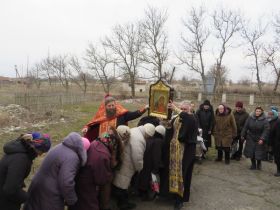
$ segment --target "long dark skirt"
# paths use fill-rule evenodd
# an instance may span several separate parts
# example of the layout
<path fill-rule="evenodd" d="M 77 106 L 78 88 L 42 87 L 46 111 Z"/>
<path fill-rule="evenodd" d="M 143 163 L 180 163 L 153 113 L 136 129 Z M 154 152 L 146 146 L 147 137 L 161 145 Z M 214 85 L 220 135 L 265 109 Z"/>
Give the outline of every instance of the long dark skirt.
<path fill-rule="evenodd" d="M 265 144 L 259 145 L 258 142 L 253 141 L 252 139 L 248 138 L 247 140 L 246 138 L 246 143 L 245 147 L 244 152 L 245 157 L 250 158 L 255 158 L 257 160 L 261 160 L 265 159 L 266 155 L 265 146 Z"/>
<path fill-rule="evenodd" d="M 182 167 L 183 171 L 184 191 L 183 201 L 185 202 L 187 202 L 189 201 L 190 193 L 190 189 L 192 176 L 193 168 L 195 160 L 196 144 L 185 144 L 183 159 L 182 163 L 183 163 Z"/>

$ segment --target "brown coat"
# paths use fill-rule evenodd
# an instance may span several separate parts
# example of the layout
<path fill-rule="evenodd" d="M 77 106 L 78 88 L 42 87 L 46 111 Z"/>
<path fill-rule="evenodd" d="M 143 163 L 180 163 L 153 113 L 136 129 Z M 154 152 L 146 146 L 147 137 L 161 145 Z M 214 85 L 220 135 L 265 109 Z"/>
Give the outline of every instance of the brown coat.
<path fill-rule="evenodd" d="M 215 138 L 215 143 L 216 147 L 231 147 L 232 141 L 234 136 L 235 137 L 237 134 L 237 129 L 234 117 L 232 113 L 230 108 L 227 108 L 227 110 L 226 114 L 222 115 L 219 115 L 217 110 L 216 112 L 215 117 L 215 124 L 213 132 L 213 134 Z"/>

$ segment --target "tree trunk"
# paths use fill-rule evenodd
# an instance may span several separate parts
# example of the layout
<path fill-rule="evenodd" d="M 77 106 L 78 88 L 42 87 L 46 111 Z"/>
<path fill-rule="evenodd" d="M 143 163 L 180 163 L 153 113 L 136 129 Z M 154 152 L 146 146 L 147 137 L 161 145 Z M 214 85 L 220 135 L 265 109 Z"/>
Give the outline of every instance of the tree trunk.
<path fill-rule="evenodd" d="M 134 78 L 130 78 L 130 81 L 131 85 L 130 83 L 131 87 L 131 95 L 133 99 L 135 96 L 135 79 Z"/>
<path fill-rule="evenodd" d="M 277 77 L 273 90 L 274 95 L 276 95 L 278 86 L 279 85 L 280 75 L 279 76 L 280 72 L 278 75 L 277 73 Z"/>
<path fill-rule="evenodd" d="M 262 86 L 260 78 L 259 72 L 258 69 L 256 75 L 257 79 L 258 87 L 260 94 L 261 95 L 263 95 L 262 90 Z"/>

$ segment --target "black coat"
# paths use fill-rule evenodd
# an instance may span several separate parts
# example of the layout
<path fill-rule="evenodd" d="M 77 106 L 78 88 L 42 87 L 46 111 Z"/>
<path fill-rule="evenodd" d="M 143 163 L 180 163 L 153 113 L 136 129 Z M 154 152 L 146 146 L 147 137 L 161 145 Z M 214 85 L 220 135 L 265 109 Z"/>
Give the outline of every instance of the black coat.
<path fill-rule="evenodd" d="M 193 115 L 195 114 L 189 114 L 185 112 L 181 112 L 179 115 L 181 122 L 182 122 L 181 127 L 179 133 L 178 140 L 186 144 L 196 144 L 197 140 L 198 130 L 198 124 L 195 116 Z"/>
<path fill-rule="evenodd" d="M 212 106 L 210 106 L 208 110 L 206 110 L 203 108 L 203 104 L 201 104 L 199 109 L 197 110 L 196 115 L 198 122 L 198 127 L 202 129 L 203 131 L 202 137 L 205 139 L 207 139 L 208 132 L 210 131 L 212 132 L 214 125 L 214 112 Z"/>
<path fill-rule="evenodd" d="M 271 122 L 270 123 L 270 133 L 269 138 L 272 148 L 273 153 L 279 160 L 280 156 L 280 120 L 279 118 Z"/>
<path fill-rule="evenodd" d="M 198 126 L 197 121 L 194 115 L 195 114 L 190 114 L 182 112 L 181 111 L 180 115 L 172 119 L 170 124 L 173 125 L 176 118 L 180 117 L 181 123 L 182 121 L 180 132 L 179 130 L 179 135 L 180 141 L 184 142 L 185 143 L 185 147 L 184 151 L 186 151 L 186 153 L 184 153 L 183 160 L 184 163 L 183 168 L 187 170 L 192 164 L 195 157 L 195 146 L 197 138 L 198 132 Z M 165 139 L 163 144 L 162 157 L 163 166 L 160 170 L 160 194 L 163 196 L 169 196 L 169 172 L 170 150 L 170 143 L 173 136 L 174 130 L 173 126 L 169 127 L 167 127 L 166 132 Z M 190 179 L 186 182 L 190 183 Z M 188 151 L 192 151 L 189 154 Z M 191 175 L 192 171 L 190 171 Z M 185 160 L 188 159 L 188 161 Z"/>
<path fill-rule="evenodd" d="M 156 133 L 155 137 L 153 137 L 147 140 L 146 145 L 146 149 L 144 155 L 144 160 L 143 169 L 140 171 L 139 176 L 139 189 L 145 191 L 146 191 L 151 188 L 150 187 L 151 177 L 151 173 L 155 174 L 159 174 L 159 171 L 162 165 L 163 165 L 162 160 L 162 153 L 164 141 L 163 137 L 159 134 Z"/>
<path fill-rule="evenodd" d="M 247 120 L 242 131 L 241 136 L 246 138 L 246 143 L 244 151 L 244 155 L 249 158 L 253 158 L 253 157 L 258 160 L 261 160 L 265 158 L 266 154 L 265 149 L 265 144 L 259 145 L 258 142 L 261 139 L 266 142 L 269 134 L 269 123 L 266 119 L 265 115 L 263 113 L 261 116 L 257 117 L 256 118 L 255 113 L 253 113 Z"/>
<path fill-rule="evenodd" d="M 235 119 L 237 130 L 237 136 L 240 136 L 243 128 L 245 124 L 247 119 L 248 119 L 249 115 L 246 111 L 247 110 L 243 109 L 239 112 L 238 113 L 235 109 L 233 113 Z"/>
<path fill-rule="evenodd" d="M 8 142 L 3 149 L 5 153 L 3 157 L 0 161 L 0 208 L 4 210 L 19 210 L 22 203 L 26 201 L 28 197 L 28 193 L 23 190 L 24 184 L 24 179 L 29 175 L 31 168 L 33 160 L 36 156 L 35 152 L 27 143 L 20 139 L 19 139 Z"/>

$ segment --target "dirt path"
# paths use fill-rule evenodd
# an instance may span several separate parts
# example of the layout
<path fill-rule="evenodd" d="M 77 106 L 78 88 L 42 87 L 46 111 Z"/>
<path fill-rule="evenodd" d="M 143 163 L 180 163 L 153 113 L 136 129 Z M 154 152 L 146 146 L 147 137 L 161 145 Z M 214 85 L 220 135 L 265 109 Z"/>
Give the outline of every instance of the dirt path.
<path fill-rule="evenodd" d="M 243 158 L 240 162 L 232 161 L 230 165 L 226 165 L 223 163 L 217 163 L 212 160 L 206 160 L 200 165 L 195 165 L 193 176 L 191 191 L 191 198 L 189 203 L 185 203 L 184 209 L 197 210 L 275 210 L 280 209 L 280 178 L 274 177 L 275 167 L 274 163 L 264 162 L 262 171 L 253 171 L 249 170 L 250 161 Z M 173 209 L 172 201 L 167 201 L 157 200 L 153 202 L 137 202 L 137 206 L 136 210 L 162 209 L 161 210 Z"/>

